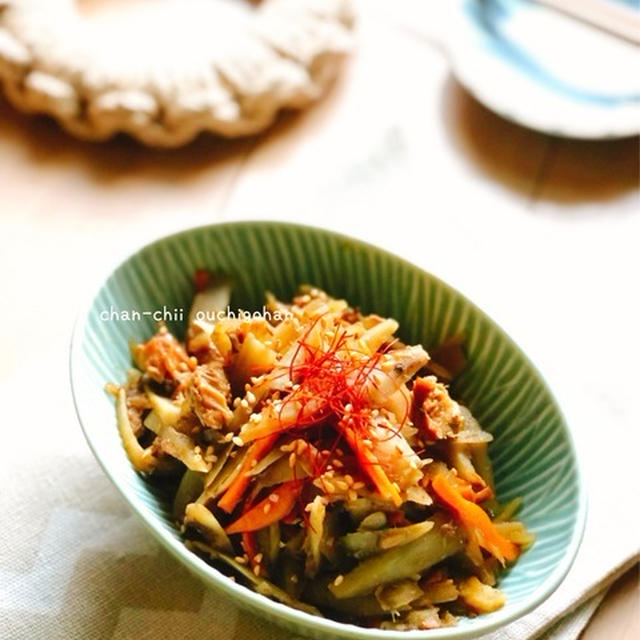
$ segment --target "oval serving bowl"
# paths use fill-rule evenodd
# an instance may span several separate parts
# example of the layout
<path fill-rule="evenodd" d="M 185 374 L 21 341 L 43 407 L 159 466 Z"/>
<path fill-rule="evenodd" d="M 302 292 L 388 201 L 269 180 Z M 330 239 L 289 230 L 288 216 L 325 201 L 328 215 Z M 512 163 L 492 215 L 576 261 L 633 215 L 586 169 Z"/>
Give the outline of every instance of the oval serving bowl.
<path fill-rule="evenodd" d="M 78 416 L 91 449 L 113 483 L 161 544 L 209 586 L 232 597 L 240 605 L 307 638 L 327 640 L 368 639 L 462 638 L 483 634 L 527 613 L 550 595 L 564 578 L 577 552 L 585 522 L 586 502 L 572 439 L 560 409 L 538 372 L 510 338 L 473 304 L 442 281 L 394 255 L 361 242 L 328 231 L 285 223 L 243 222 L 194 228 L 156 241 L 125 260 L 101 286 L 76 324 L 71 351 L 71 382 Z M 184 309 L 185 320 L 193 292 L 193 274 L 198 267 L 228 274 L 234 282 L 231 309 L 261 310 L 266 289 L 287 300 L 301 283 L 312 283 L 336 297 L 343 297 L 366 312 L 397 318 L 400 323 L 399 335 L 409 344 L 423 344 L 427 350 L 454 333 L 465 333 L 469 365 L 452 385 L 452 396 L 465 404 L 494 437 L 490 452 L 494 467 L 498 498 L 504 501 L 521 495 L 525 502 L 519 517 L 537 537 L 537 541 L 501 579 L 500 586 L 507 594 L 507 603 L 500 611 L 470 619 L 462 618 L 456 627 L 422 631 L 387 631 L 368 629 L 313 616 L 272 601 L 231 580 L 186 549 L 171 518 L 171 497 L 134 471 L 122 447 L 116 424 L 113 400 L 104 390 L 105 383 L 122 381 L 131 363 L 128 343 L 149 338 L 155 330 L 154 319 L 143 311 Z M 120 312 L 140 311 L 140 319 L 125 320 Z M 184 322 L 166 323 L 180 337 Z"/>

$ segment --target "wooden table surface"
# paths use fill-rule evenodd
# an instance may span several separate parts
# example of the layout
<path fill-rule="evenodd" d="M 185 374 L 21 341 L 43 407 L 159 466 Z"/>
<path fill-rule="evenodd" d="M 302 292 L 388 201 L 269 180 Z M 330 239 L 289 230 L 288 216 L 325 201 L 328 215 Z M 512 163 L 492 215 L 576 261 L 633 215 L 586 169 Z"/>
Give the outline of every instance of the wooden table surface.
<path fill-rule="evenodd" d="M 485 242 L 478 216 L 487 206 L 508 216 L 516 209 L 542 220 L 553 218 L 563 225 L 597 216 L 608 217 L 612 223 L 638 214 L 638 139 L 588 143 L 554 138 L 509 123 L 480 106 L 453 80 L 440 53 L 426 42 L 371 17 L 360 26 L 358 51 L 327 99 L 306 113 L 284 117 L 265 135 L 238 141 L 222 141 L 203 136 L 182 150 L 152 152 L 123 137 L 101 145 L 74 141 L 47 120 L 19 115 L 0 99 L 0 238 L 1 298 L 20 312 L 2 317 L 0 378 L 7 380 L 25 358 L 35 357 L 34 336 L 46 341 L 66 340 L 78 302 L 77 294 L 118 256 L 165 232 L 209 221 L 247 217 L 296 219 L 342 229 L 355 235 L 373 218 L 386 218 L 392 228 L 395 208 L 422 202 L 451 216 L 455 229 L 467 223 L 478 232 L 479 252 Z M 637 573 L 631 571 L 614 586 L 582 636 L 584 640 L 630 640 L 639 636 Z M 401 248 L 402 238 L 390 231 L 388 248 Z M 438 249 L 432 247 L 431 266 L 438 261 Z M 482 299 L 490 308 L 494 300 L 490 292 Z M 463 276 L 456 272 L 453 279 L 464 286 Z M 502 310 L 502 319 L 509 321 L 509 312 Z"/>

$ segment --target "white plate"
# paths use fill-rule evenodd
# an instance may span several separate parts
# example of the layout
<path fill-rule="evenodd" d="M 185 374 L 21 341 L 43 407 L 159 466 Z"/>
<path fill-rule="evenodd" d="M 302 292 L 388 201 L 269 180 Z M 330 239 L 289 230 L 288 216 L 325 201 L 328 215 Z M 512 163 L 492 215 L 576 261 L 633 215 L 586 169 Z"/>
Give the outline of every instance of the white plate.
<path fill-rule="evenodd" d="M 640 49 L 630 43 L 528 0 L 459 0 L 450 32 L 446 35 L 444 44 L 449 54 L 454 75 L 484 105 L 503 116 L 525 126 L 559 136 L 593 139 L 626 137 L 640 133 Z M 610 0 L 636 7 L 636 0 Z"/>

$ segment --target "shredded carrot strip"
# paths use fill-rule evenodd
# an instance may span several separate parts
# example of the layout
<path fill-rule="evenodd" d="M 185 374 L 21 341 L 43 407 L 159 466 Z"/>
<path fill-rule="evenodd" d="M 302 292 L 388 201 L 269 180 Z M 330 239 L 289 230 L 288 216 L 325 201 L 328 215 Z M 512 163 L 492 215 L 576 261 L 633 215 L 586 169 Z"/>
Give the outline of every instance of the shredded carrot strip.
<path fill-rule="evenodd" d="M 247 556 L 250 566 L 256 575 L 260 575 L 264 573 L 263 569 L 260 562 L 257 562 L 257 558 L 258 550 L 255 532 L 243 532 L 241 535 L 241 545 Z"/>
<path fill-rule="evenodd" d="M 478 503 L 493 497 L 493 490 L 480 479 L 483 485 L 481 489 L 477 491 L 474 488 L 471 483 L 457 476 L 455 480 L 459 493 L 466 499 L 475 503 Z"/>
<path fill-rule="evenodd" d="M 272 434 L 267 437 L 254 441 L 248 450 L 239 473 L 218 502 L 218 506 L 228 513 L 231 513 L 242 497 L 251 480 L 248 474 L 256 463 L 272 448 L 279 434 Z"/>
<path fill-rule="evenodd" d="M 249 531 L 241 533 L 241 545 L 248 557 L 251 565 L 253 566 L 254 560 L 257 553 L 257 547 L 256 540 L 254 532 L 247 532 Z"/>
<path fill-rule="evenodd" d="M 278 486 L 263 500 L 252 507 L 225 529 L 227 534 L 243 533 L 257 531 L 281 520 L 291 512 L 302 489 L 303 482 L 299 481 L 291 481 Z"/>
<path fill-rule="evenodd" d="M 396 507 L 402 506 L 402 499 L 396 486 L 389 479 L 372 450 L 364 446 L 364 444 L 358 441 L 358 437 L 353 429 L 348 427 L 343 430 L 346 439 L 350 447 L 356 455 L 364 472 L 367 474 L 377 489 L 383 497 L 393 502 Z"/>
<path fill-rule="evenodd" d="M 519 553 L 518 547 L 499 533 L 484 510 L 473 502 L 463 497 L 457 487 L 449 481 L 445 474 L 440 473 L 432 479 L 432 487 L 438 498 L 448 506 L 458 518 L 463 526 L 477 538 L 477 543 L 502 563 L 515 560 Z"/>

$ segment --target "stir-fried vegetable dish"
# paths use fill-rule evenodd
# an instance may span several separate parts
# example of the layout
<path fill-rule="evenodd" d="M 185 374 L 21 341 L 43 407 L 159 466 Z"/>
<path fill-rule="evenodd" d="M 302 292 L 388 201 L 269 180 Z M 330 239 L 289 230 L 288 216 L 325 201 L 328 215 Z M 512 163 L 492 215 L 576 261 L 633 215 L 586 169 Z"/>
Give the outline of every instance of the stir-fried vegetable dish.
<path fill-rule="evenodd" d="M 460 337 L 454 337 L 429 355 L 420 345 L 405 345 L 396 335 L 399 325 L 394 319 L 365 314 L 317 289 L 304 286 L 289 304 L 267 294 L 266 313 L 232 317 L 213 312 L 228 304 L 228 285 L 210 284 L 207 274 L 197 273 L 197 291 L 183 343 L 162 326 L 147 342 L 132 345 L 133 368 L 122 386 L 108 385 L 116 400 L 118 424 L 124 448 L 136 470 L 174 486 L 174 517 L 192 551 L 263 595 L 308 612 L 366 626 L 399 629 L 425 629 L 454 624 L 458 615 L 471 616 L 500 609 L 506 598 L 496 586 L 501 570 L 513 562 L 534 539 L 521 523 L 513 519 L 520 502 L 497 503 L 487 447 L 492 440 L 464 406 L 450 397 L 447 384 L 465 364 Z"/>

